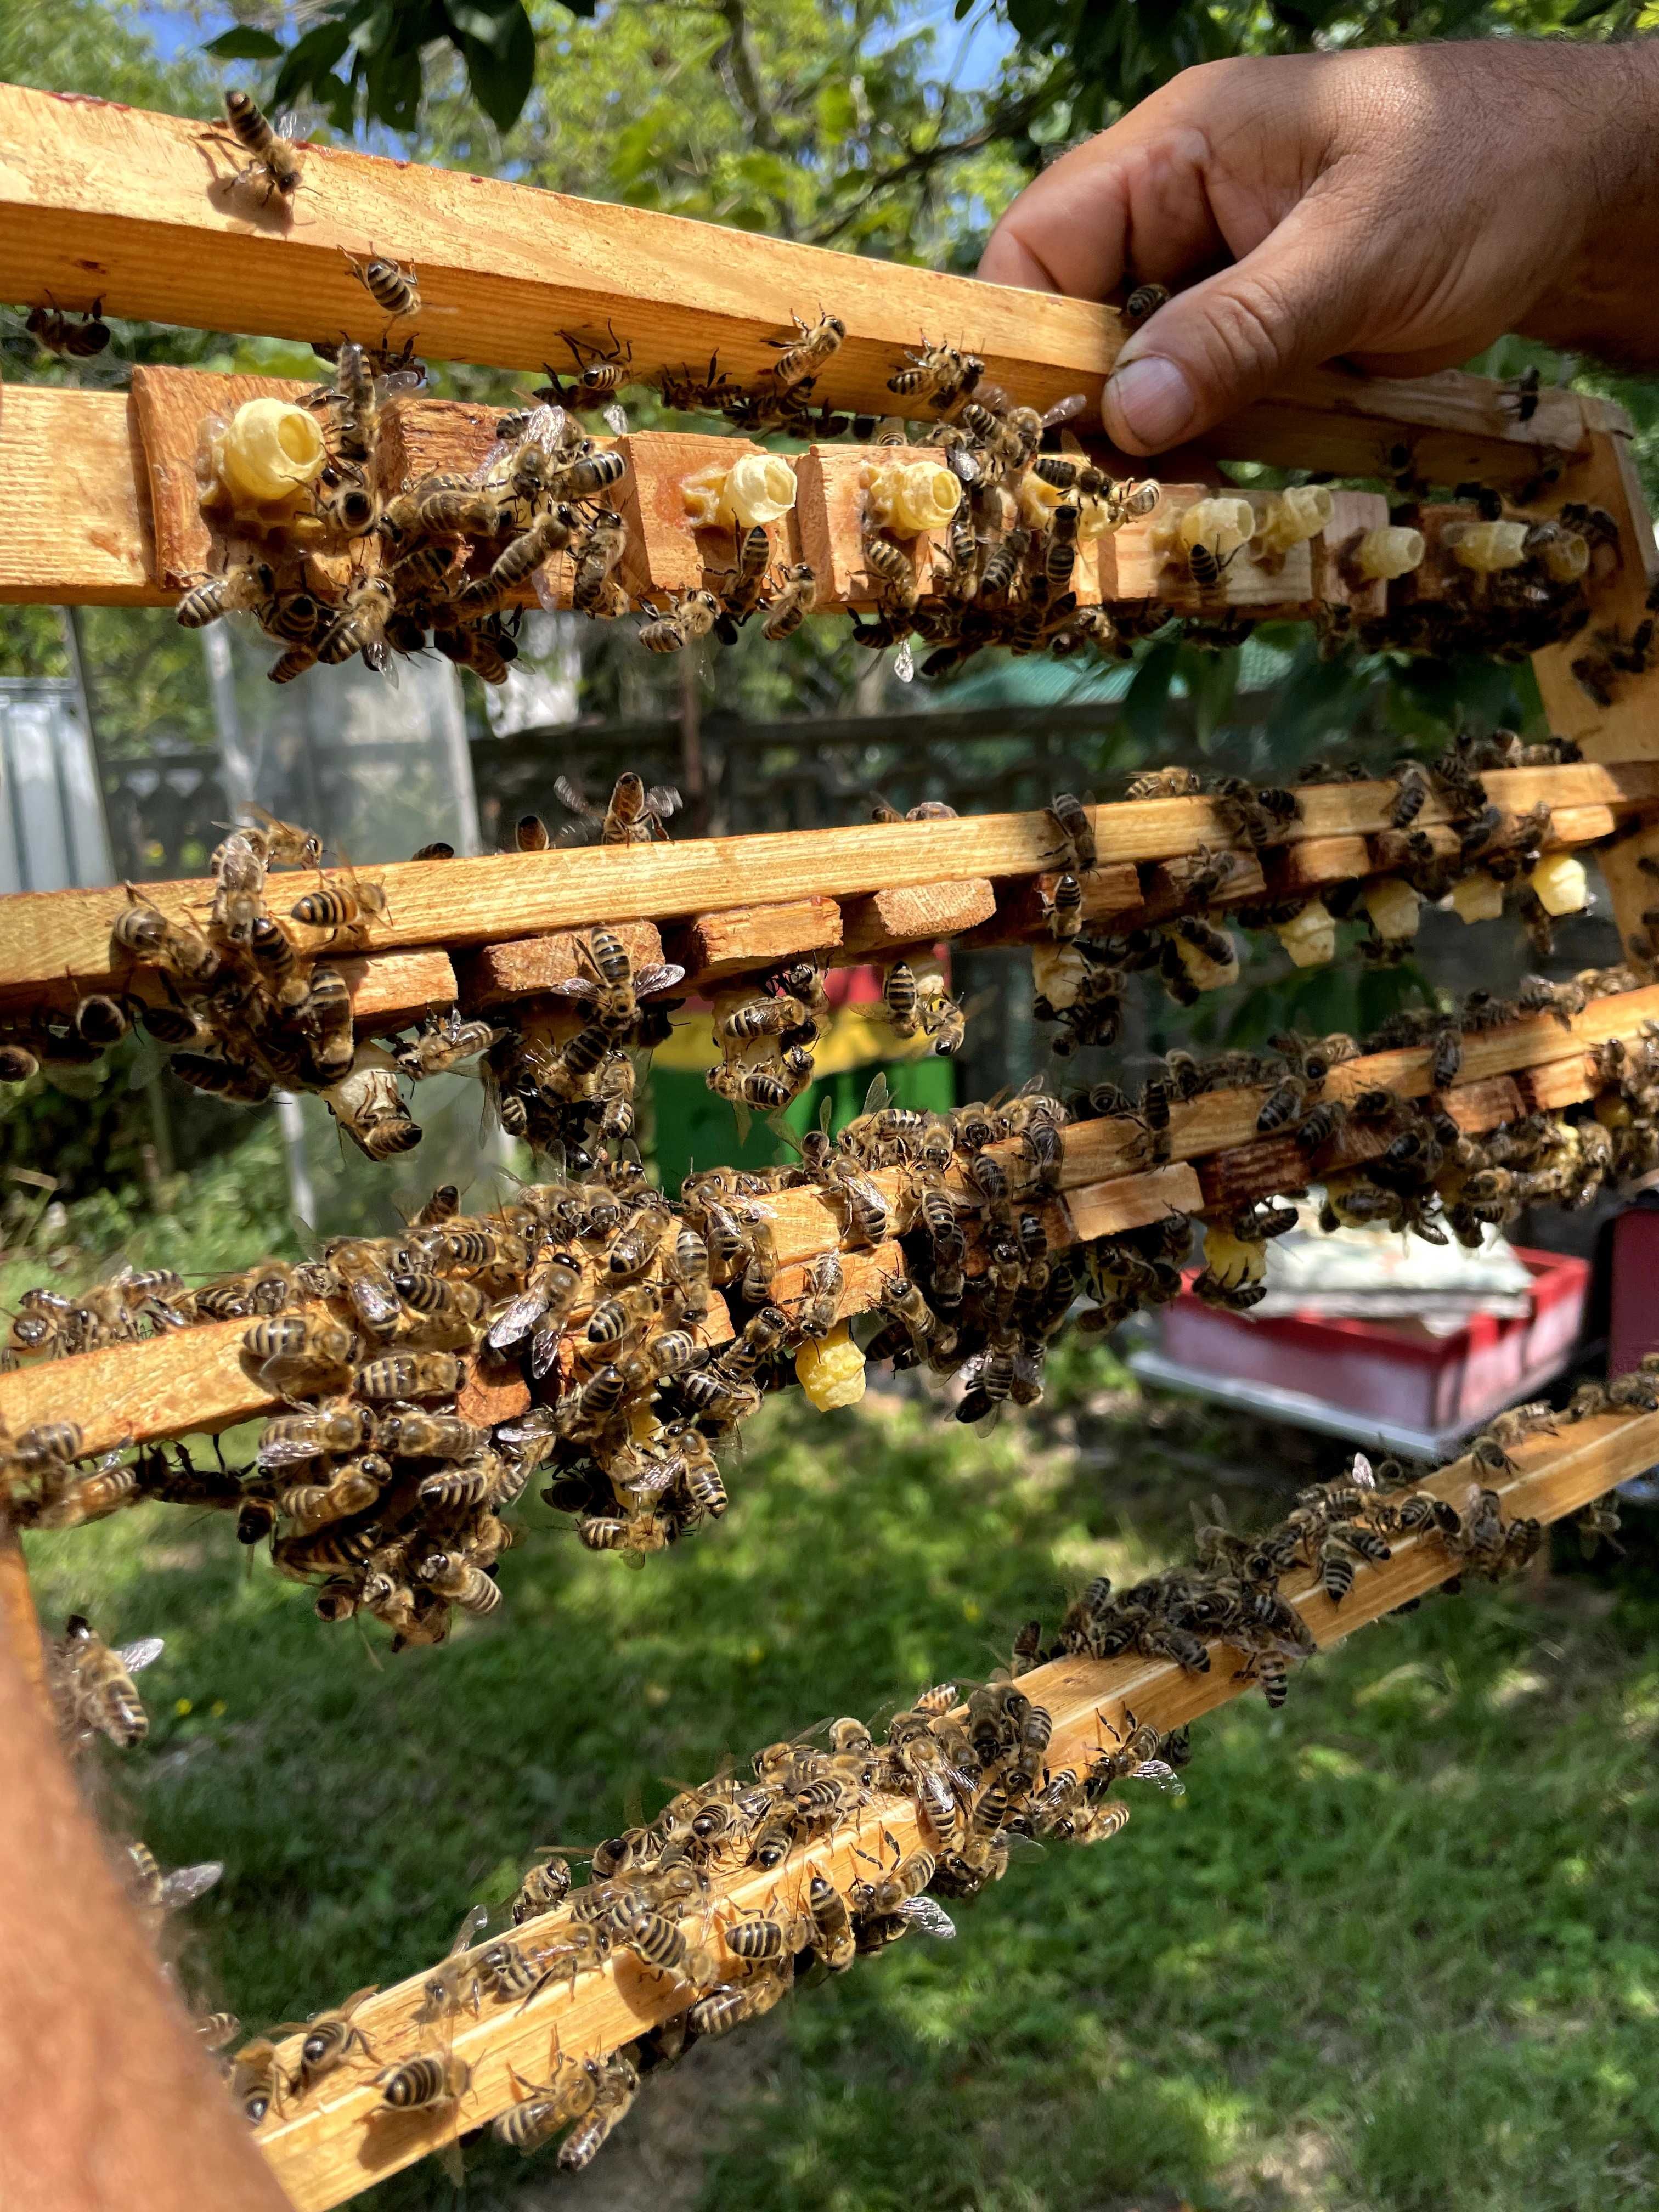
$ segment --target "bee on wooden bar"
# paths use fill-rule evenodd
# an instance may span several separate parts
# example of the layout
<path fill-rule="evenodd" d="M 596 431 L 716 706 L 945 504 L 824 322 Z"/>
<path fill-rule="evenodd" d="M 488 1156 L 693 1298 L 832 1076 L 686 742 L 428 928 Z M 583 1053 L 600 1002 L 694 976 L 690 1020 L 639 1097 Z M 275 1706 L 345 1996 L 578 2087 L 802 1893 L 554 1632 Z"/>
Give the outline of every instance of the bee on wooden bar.
<path fill-rule="evenodd" d="M 412 319 L 421 313 L 422 301 L 413 265 L 406 270 L 396 261 L 386 256 L 372 256 L 367 263 L 361 263 L 347 252 L 343 256 L 353 274 L 392 321 Z"/>
<path fill-rule="evenodd" d="M 846 325 L 836 316 L 821 311 L 817 321 L 810 324 L 796 313 L 793 316 L 796 331 L 793 338 L 768 338 L 766 343 L 779 349 L 779 358 L 772 366 L 772 376 L 778 387 L 787 390 L 815 378 L 846 337 Z"/>
<path fill-rule="evenodd" d="M 273 196 L 290 206 L 301 185 L 303 158 L 293 137 L 291 119 L 284 116 L 274 127 L 248 94 L 233 88 L 225 94 L 226 113 L 233 143 L 249 156 L 247 163 L 229 179 L 234 187 L 250 177 L 263 176 L 266 184 L 263 198 L 267 206 Z M 211 138 L 224 138 L 225 133 L 211 130 L 204 135 Z"/>
<path fill-rule="evenodd" d="M 647 787 L 642 778 L 630 770 L 617 777 L 607 807 L 602 813 L 590 804 L 577 785 L 562 775 L 556 778 L 555 787 L 560 799 L 575 819 L 560 831 L 557 842 L 562 846 L 598 842 L 603 844 L 648 843 L 656 838 L 666 842 L 665 821 L 683 805 L 679 793 L 667 785 Z"/>

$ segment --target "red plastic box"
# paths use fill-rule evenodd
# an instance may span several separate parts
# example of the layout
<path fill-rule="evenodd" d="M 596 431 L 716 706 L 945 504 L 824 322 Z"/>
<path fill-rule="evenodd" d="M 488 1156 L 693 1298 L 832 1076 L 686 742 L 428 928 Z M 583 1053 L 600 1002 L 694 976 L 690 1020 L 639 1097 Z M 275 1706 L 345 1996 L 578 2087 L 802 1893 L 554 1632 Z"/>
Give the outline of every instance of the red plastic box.
<path fill-rule="evenodd" d="M 1311 1312 L 1260 1320 L 1211 1307 L 1186 1291 L 1162 1312 L 1162 1352 L 1185 1369 L 1304 1394 L 1352 1414 L 1425 1431 L 1474 1428 L 1499 1409 L 1527 1397 L 1564 1369 L 1578 1339 L 1590 1270 L 1584 1260 L 1540 1250 L 1516 1249 L 1533 1279 L 1533 1311 L 1525 1320 L 1477 1315 L 1453 1333 L 1436 1335 L 1412 1320 L 1330 1319 Z"/>

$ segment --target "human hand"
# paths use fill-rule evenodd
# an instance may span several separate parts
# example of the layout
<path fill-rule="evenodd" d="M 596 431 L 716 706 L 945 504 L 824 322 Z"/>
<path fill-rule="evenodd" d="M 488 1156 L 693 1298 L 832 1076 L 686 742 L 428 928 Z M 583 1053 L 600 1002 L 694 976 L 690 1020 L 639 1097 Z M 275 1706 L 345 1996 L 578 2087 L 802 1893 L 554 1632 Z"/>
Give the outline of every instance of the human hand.
<path fill-rule="evenodd" d="M 1458 363 L 1507 330 L 1659 360 L 1659 321 L 1651 276 L 1659 214 L 1653 177 L 1659 126 L 1659 49 L 1498 41 L 1219 62 L 1185 71 L 1109 130 L 1062 156 L 1012 204 L 989 241 L 978 273 L 996 283 L 1102 300 L 1127 281 L 1182 286 L 1124 344 L 1102 401 L 1107 434 L 1128 453 L 1158 453 L 1211 427 L 1310 367 L 1340 356 L 1371 372 L 1410 376 Z"/>

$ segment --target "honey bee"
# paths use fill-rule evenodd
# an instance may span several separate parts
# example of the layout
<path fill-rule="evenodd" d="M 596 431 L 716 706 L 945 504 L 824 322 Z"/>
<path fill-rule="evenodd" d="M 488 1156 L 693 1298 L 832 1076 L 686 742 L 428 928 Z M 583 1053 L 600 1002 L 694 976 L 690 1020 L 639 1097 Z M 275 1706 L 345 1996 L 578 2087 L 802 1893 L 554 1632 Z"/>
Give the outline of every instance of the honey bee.
<path fill-rule="evenodd" d="M 881 603 L 890 610 L 907 613 L 915 606 L 919 587 L 909 551 L 881 534 L 869 534 L 865 540 L 865 559 L 866 572 L 878 582 Z"/>
<path fill-rule="evenodd" d="M 252 2126 L 262 2124 L 274 2103 L 280 2110 L 282 2086 L 277 2048 L 269 2038 L 259 2038 L 246 2045 L 234 2055 L 231 2063 L 230 2093 L 234 2101 Z"/>
<path fill-rule="evenodd" d="M 898 1036 L 907 1038 L 916 1035 L 920 1025 L 918 987 L 915 973 L 907 962 L 898 961 L 889 967 L 884 978 L 883 1001 L 888 1022 Z"/>
<path fill-rule="evenodd" d="M 230 181 L 233 187 L 249 177 L 262 174 L 266 181 L 263 201 L 268 205 L 273 195 L 290 207 L 301 183 L 303 161 L 286 117 L 274 127 L 251 97 L 239 89 L 231 89 L 225 95 L 227 118 L 234 143 L 251 158 Z M 225 133 L 211 130 L 205 136 L 222 139 Z"/>
<path fill-rule="evenodd" d="M 270 605 L 275 594 L 275 571 L 264 561 L 247 561 L 231 568 L 222 575 L 211 576 L 183 594 L 176 611 L 176 620 L 187 629 L 202 629 L 229 614 L 254 611 Z"/>
<path fill-rule="evenodd" d="M 463 1021 L 457 1006 L 446 1018 L 428 1017 L 415 1040 L 399 1044 L 394 1055 L 403 1073 L 416 1080 L 439 1075 L 487 1051 L 501 1033 L 483 1021 Z"/>
<path fill-rule="evenodd" d="M 498 606 L 551 556 L 570 545 L 573 534 L 570 524 L 557 512 L 541 516 L 507 545 L 485 574 L 467 584 L 458 596 L 457 605 L 472 612 L 486 611 Z"/>
<path fill-rule="evenodd" d="M 290 910 L 291 918 L 308 927 L 329 930 L 334 936 L 360 927 L 370 920 L 384 922 L 389 919 L 389 907 L 383 887 L 377 881 L 362 879 L 349 868 L 343 877 L 337 876 L 296 902 Z"/>
<path fill-rule="evenodd" d="M 101 319 L 102 299 L 94 300 L 90 309 L 79 313 L 60 310 L 48 292 L 48 306 L 30 308 L 24 327 L 47 351 L 69 360 L 89 359 L 106 350 L 111 341 L 110 329 Z"/>
<path fill-rule="evenodd" d="M 221 963 L 217 950 L 193 926 L 175 926 L 130 884 L 126 887 L 131 904 L 118 916 L 111 935 L 114 951 L 159 966 L 182 984 L 199 986 L 213 978 Z"/>
<path fill-rule="evenodd" d="M 95 1731 L 124 1749 L 144 1741 L 149 1731 L 149 1719 L 131 1678 L 157 1660 L 164 1648 L 161 1638 L 144 1638 L 113 1650 L 102 1641 L 84 1615 L 74 1614 L 66 1620 L 63 1643 L 57 1647 L 59 1676 L 70 1728 L 79 1733 Z"/>
<path fill-rule="evenodd" d="M 642 624 L 639 635 L 641 645 L 647 651 L 661 653 L 681 651 L 691 642 L 710 632 L 720 612 L 720 603 L 712 592 L 698 588 L 672 592 L 668 612 L 654 616 Z"/>
<path fill-rule="evenodd" d="M 510 2067 L 515 2084 L 525 2093 L 522 2100 L 495 2118 L 491 2129 L 497 2140 L 526 2155 L 544 2146 L 555 2134 L 591 2109 L 595 2098 L 594 2081 L 588 2069 L 561 2053 L 552 2078 L 540 2084 L 528 2084 Z"/>
<path fill-rule="evenodd" d="M 373 299 L 392 321 L 411 319 L 420 314 L 422 301 L 413 264 L 406 271 L 398 262 L 385 256 L 374 256 L 366 263 L 360 263 L 348 252 L 343 253 L 349 267 Z"/>
<path fill-rule="evenodd" d="M 327 665 L 338 665 L 360 653 L 367 665 L 380 673 L 389 665 L 389 649 L 386 643 L 386 629 L 395 606 L 395 588 L 390 580 L 376 574 L 365 576 L 348 594 L 335 621 L 316 647 L 316 657 Z"/>
<path fill-rule="evenodd" d="M 680 793 L 669 786 L 647 787 L 639 775 L 626 771 L 617 779 L 608 806 L 602 814 L 590 805 L 578 787 L 565 775 L 556 778 L 555 788 L 561 801 L 576 819 L 559 833 L 558 843 L 564 845 L 598 842 L 604 844 L 632 844 L 666 839 L 665 822 L 681 805 Z"/>
<path fill-rule="evenodd" d="M 598 2062 L 590 2059 L 585 2063 L 594 2091 L 590 2106 L 562 2143 L 558 2154 L 560 2166 L 568 2172 L 580 2171 L 589 2166 L 607 2138 L 631 2108 L 639 2093 L 640 2079 L 636 2066 L 624 2052 L 617 2052 Z"/>
<path fill-rule="evenodd" d="M 902 398 L 927 398 L 942 413 L 973 392 L 985 371 L 982 360 L 945 343 L 931 344 L 924 337 L 920 349 L 906 352 L 906 365 L 888 378 L 888 389 Z"/>
<path fill-rule="evenodd" d="M 243 1355 L 255 1370 L 261 1383 L 280 1395 L 302 1392 L 324 1392 L 343 1389 L 350 1378 L 350 1362 L 357 1342 L 351 1331 L 330 1320 L 289 1313 L 258 1322 L 243 1335 Z"/>
<path fill-rule="evenodd" d="M 459 1361 L 448 1352 L 426 1352 L 386 1355 L 356 1369 L 352 1382 L 358 1395 L 372 1399 L 410 1399 L 453 1395 L 459 1387 L 461 1371 Z"/>
<path fill-rule="evenodd" d="M 502 1595 L 498 1583 L 483 1570 L 450 1553 L 436 1552 L 429 1553 L 416 1571 L 422 1582 L 464 1611 L 477 1616 L 484 1616 L 499 1607 Z"/>
<path fill-rule="evenodd" d="M 780 349 L 779 358 L 772 366 L 773 379 L 780 389 L 789 390 L 815 378 L 846 338 L 846 326 L 841 319 L 821 310 L 817 321 L 809 324 L 797 313 L 793 315 L 796 334 L 791 338 L 769 338 L 764 342 Z"/>
<path fill-rule="evenodd" d="M 355 1992 L 339 2006 L 314 2014 L 307 2024 L 301 2050 L 299 2069 L 289 2084 L 289 2094 L 305 2094 L 357 2048 L 372 2059 L 373 2050 L 363 2033 L 354 2022 L 354 2014 L 380 1986 L 374 1984 Z"/>
<path fill-rule="evenodd" d="M 1152 283 L 1137 284 L 1130 293 L 1125 303 L 1124 312 L 1126 319 L 1133 325 L 1137 325 L 1148 319 L 1168 301 L 1171 293 L 1166 286 Z"/>
<path fill-rule="evenodd" d="M 768 597 L 763 635 L 769 641 L 779 642 L 791 636 L 816 606 L 817 595 L 817 576 L 811 565 L 805 562 L 785 567 L 778 589 Z"/>
<path fill-rule="evenodd" d="M 405 1110 L 399 1083 L 399 1064 L 376 1046 L 358 1047 L 347 1073 L 324 1090 L 323 1096 L 341 1129 L 373 1160 L 381 1160 L 414 1148 L 421 1140 L 422 1132 Z"/>
<path fill-rule="evenodd" d="M 374 1417 L 369 1411 L 346 1400 L 340 1400 L 314 1413 L 274 1417 L 265 1424 L 257 1455 L 261 1466 L 280 1467 L 320 1456 L 345 1456 L 370 1445 L 374 1440 Z"/>
<path fill-rule="evenodd" d="M 383 2070 L 374 2077 L 373 2085 L 380 2091 L 380 2103 L 369 2116 L 373 2118 L 382 2113 L 400 2114 L 413 2112 L 432 2112 L 457 2104 L 471 2078 L 467 2062 L 452 2054 L 445 2058 L 432 2055 L 417 2056 Z"/>

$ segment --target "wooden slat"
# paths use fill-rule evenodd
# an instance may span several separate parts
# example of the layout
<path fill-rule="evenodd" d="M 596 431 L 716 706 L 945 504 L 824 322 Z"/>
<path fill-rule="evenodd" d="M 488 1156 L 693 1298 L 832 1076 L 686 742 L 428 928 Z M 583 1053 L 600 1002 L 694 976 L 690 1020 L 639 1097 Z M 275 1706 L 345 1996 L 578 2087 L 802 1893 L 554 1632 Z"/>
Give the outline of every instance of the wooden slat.
<path fill-rule="evenodd" d="M 337 2069 L 320 2092 L 265 2123 L 257 2139 L 299 2212 L 322 2212 L 506 2110 L 518 2098 L 511 2069 L 527 2081 L 544 2079 L 550 2046 L 575 2059 L 616 2050 L 685 2006 L 686 1990 L 624 1954 L 574 1980 L 555 1982 L 528 2004 L 493 2003 L 478 2017 L 463 2010 L 453 2019 L 453 2051 L 471 2067 L 471 2081 L 457 2108 L 395 2128 L 365 2124 L 378 2095 L 371 2078 L 380 2067 L 432 2047 L 434 2031 L 417 2021 L 428 1969 L 368 2000 L 356 2017 L 375 2054 Z M 1137 1721 L 1170 1730 L 1248 1693 L 1243 1654 L 1216 1642 L 1205 1674 L 1136 1656 L 1106 1662 L 1064 1657 L 1023 1675 L 1020 1686 L 1054 1721 L 1048 1769 L 1084 1764 Z M 1547 1523 L 1577 1510 L 1659 1458 L 1659 1415 L 1600 1416 L 1514 1447 L 1517 1471 L 1489 1481 L 1464 1457 L 1448 1465 L 1421 1486 L 1462 1507 L 1474 1480 L 1496 1491 L 1505 1522 L 1528 1516 Z M 804 1847 L 770 1874 L 750 1868 L 717 1873 L 708 1939 L 726 1956 L 723 1929 L 745 1911 L 801 1911 L 810 1878 L 818 1874 L 842 1890 L 926 1841 L 910 1800 L 882 1796 L 828 1837 Z M 1361 1568 L 1351 1594 L 1336 1607 L 1304 1571 L 1280 1584 L 1322 1650 L 1455 1576 L 1460 1565 L 1432 1535 L 1395 1538 L 1387 1563 Z M 547 1915 L 515 1932 L 531 1942 L 555 1938 L 565 1915 Z M 290 2071 L 299 2053 L 296 2038 L 284 2050 Z M 966 1918 L 962 1940 L 973 1941 L 972 1917 Z"/>
<path fill-rule="evenodd" d="M 366 926 L 368 950 L 441 944 L 457 951 L 501 938 L 605 922 L 686 918 L 726 905 L 736 885 L 756 904 L 809 896 L 836 900 L 912 884 L 1037 875 L 1054 864 L 1054 824 L 1045 812 L 1030 812 L 611 848 L 390 864 L 372 872 L 388 894 L 390 918 Z M 15 1000 L 59 984 L 67 969 L 88 989 L 111 975 L 109 933 L 127 899 L 119 887 L 14 895 L 0 901 L 0 991 Z M 1103 862 L 1157 860 L 1228 842 L 1227 823 L 1214 801 L 1184 798 L 1125 802 L 1090 810 Z M 1495 771 L 1485 779 L 1494 802 L 1515 813 L 1541 799 L 1554 806 L 1606 805 L 1622 814 L 1659 804 L 1659 761 Z M 1304 787 L 1302 819 L 1287 826 L 1286 843 L 1386 829 L 1395 787 L 1379 782 Z M 198 918 L 212 903 L 210 881 L 146 884 L 143 894 L 174 921 Z M 1431 797 L 1419 818 L 1427 824 L 1446 819 L 1446 808 Z"/>
<path fill-rule="evenodd" d="M 577 951 L 581 933 L 564 929 L 533 938 L 509 939 L 485 946 L 464 957 L 458 967 L 462 1001 L 468 1010 L 483 1010 L 527 996 L 552 993 L 568 979 L 592 975 Z M 620 924 L 614 932 L 623 946 L 635 969 L 663 961 L 663 945 L 659 932 L 650 922 Z"/>
<path fill-rule="evenodd" d="M 721 908 L 697 915 L 665 937 L 667 957 L 687 969 L 684 990 L 699 993 L 726 976 L 782 963 L 804 955 L 834 951 L 842 941 L 842 910 L 836 900 L 815 895 L 766 905 Z"/>
<path fill-rule="evenodd" d="M 970 347 L 986 358 L 991 376 L 1041 410 L 1076 392 L 1088 401 L 1083 425 L 1098 427 L 1098 392 L 1122 340 L 1117 312 L 1056 295 L 1023 292 L 484 178 L 331 149 L 308 150 L 297 210 L 263 208 L 257 191 L 224 185 L 240 157 L 204 138 L 203 124 L 86 99 L 0 86 L 0 296 L 84 306 L 96 295 L 116 316 L 302 339 L 379 334 L 377 319 L 343 257 L 374 249 L 416 264 L 427 307 L 415 331 L 423 355 L 520 369 L 539 367 L 562 328 L 594 337 L 614 319 L 641 374 L 719 353 L 738 379 L 759 380 L 776 356 L 763 341 L 827 307 L 847 324 L 847 340 L 821 379 L 818 397 L 887 411 L 886 377 L 922 331 Z M 1403 423 L 1415 440 L 1419 468 L 1446 484 L 1469 477 L 1511 482 L 1533 473 L 1541 448 L 1577 452 L 1585 441 L 1575 395 L 1548 389 L 1525 426 L 1501 408 L 1499 386 L 1453 372 L 1407 382 L 1317 370 L 1212 434 L 1212 451 L 1356 474 L 1376 473 L 1383 438 Z"/>
<path fill-rule="evenodd" d="M 1611 706 L 1604 708 L 1585 690 L 1571 672 L 1573 660 L 1595 649 L 1595 631 L 1616 628 L 1627 641 L 1650 614 L 1646 597 L 1659 580 L 1659 545 L 1631 453 L 1632 424 L 1623 410 L 1606 402 L 1589 402 L 1596 426 L 1587 459 L 1569 472 L 1559 489 L 1561 499 L 1584 501 L 1611 514 L 1619 526 L 1620 548 L 1596 553 L 1591 569 L 1592 621 L 1577 636 L 1532 656 L 1540 697 L 1552 729 L 1577 739 L 1589 759 L 1650 759 L 1659 756 L 1659 670 L 1614 677 Z"/>
<path fill-rule="evenodd" d="M 1117 1116 L 1080 1122 L 1064 1129 L 1058 1186 L 1061 1203 L 1049 1211 L 1056 1243 L 1120 1233 L 1179 1210 L 1194 1211 L 1305 1183 L 1310 1163 L 1289 1137 L 1261 1141 L 1255 1126 L 1267 1085 L 1211 1093 L 1171 1108 L 1164 1163 L 1152 1161 L 1152 1135 L 1139 1120 Z M 88 1452 L 224 1426 L 272 1411 L 278 1402 L 242 1371 L 238 1355 L 246 1322 L 199 1324 L 161 1337 L 0 1374 L 0 1425 L 15 1435 L 42 1420 L 70 1418 L 82 1423 Z M 1586 1048 L 1615 1036 L 1632 1037 L 1659 1013 L 1659 986 L 1595 1001 L 1568 1026 L 1542 1016 L 1466 1039 L 1460 1085 L 1445 1097 L 1457 1100 L 1461 1123 L 1489 1127 L 1516 1110 L 1511 1089 L 1493 1079 L 1532 1067 L 1568 1071 L 1551 1083 L 1553 1106 L 1594 1096 L 1595 1082 Z M 839 1246 L 843 1216 L 840 1203 L 812 1186 L 755 1201 L 773 1223 L 780 1266 L 789 1270 Z M 1327 1080 L 1327 1095 L 1346 1101 L 1381 1083 L 1409 1097 L 1430 1091 L 1429 1053 L 1414 1050 L 1370 1055 L 1340 1065 Z M 1370 1157 L 1382 1140 L 1350 1131 L 1332 1162 Z M 890 1206 L 898 1196 L 898 1172 L 883 1170 L 871 1178 Z M 960 1196 L 969 1195 L 959 1170 L 948 1179 Z M 799 1296 L 799 1278 L 790 1276 L 787 1296 Z M 996 1148 L 1012 1158 L 1017 1146 Z"/>
<path fill-rule="evenodd" d="M 991 883 L 983 878 L 880 891 L 848 902 L 842 909 L 842 941 L 836 958 L 841 965 L 900 946 L 928 945 L 973 928 L 988 920 L 996 911 L 996 897 Z"/>
<path fill-rule="evenodd" d="M 144 478 L 125 395 L 109 392 L 64 393 L 52 388 L 11 385 L 0 389 L 0 601 L 155 605 L 169 597 L 156 584 Z"/>
<path fill-rule="evenodd" d="M 707 361 L 712 348 L 739 380 L 759 381 L 777 357 L 764 338 L 791 331 L 793 312 L 815 319 L 821 301 L 845 321 L 848 334 L 818 396 L 884 412 L 892 404 L 885 380 L 921 329 L 971 339 L 992 374 L 1041 409 L 1078 390 L 1094 405 L 1121 339 L 1116 313 L 1070 299 L 1026 295 L 912 267 L 901 268 L 629 207 L 586 201 L 489 178 L 314 147 L 305 155 L 304 187 L 293 214 L 262 210 L 258 191 L 215 187 L 240 164 L 236 152 L 204 139 L 202 124 L 107 103 L 0 87 L 0 297 L 79 302 L 100 294 L 109 313 L 210 330 L 232 329 L 302 340 L 380 335 L 382 320 L 343 258 L 377 249 L 416 265 L 426 307 L 413 331 L 422 355 L 532 371 L 556 351 L 561 330 L 599 338 L 611 319 L 631 343 L 636 374 Z"/>

